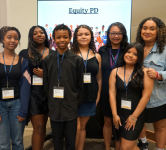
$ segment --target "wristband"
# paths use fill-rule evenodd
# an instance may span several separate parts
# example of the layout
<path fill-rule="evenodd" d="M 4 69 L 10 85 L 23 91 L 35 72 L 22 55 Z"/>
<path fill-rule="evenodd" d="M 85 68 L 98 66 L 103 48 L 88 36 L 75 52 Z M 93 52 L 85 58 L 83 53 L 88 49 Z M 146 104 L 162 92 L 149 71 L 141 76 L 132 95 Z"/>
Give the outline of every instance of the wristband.
<path fill-rule="evenodd" d="M 132 115 L 130 115 L 130 118 L 134 121 L 135 121 L 136 123 L 137 119 L 132 117 Z"/>
<path fill-rule="evenodd" d="M 157 81 L 159 77 L 159 73 L 156 71 L 157 76 L 156 79 Z"/>

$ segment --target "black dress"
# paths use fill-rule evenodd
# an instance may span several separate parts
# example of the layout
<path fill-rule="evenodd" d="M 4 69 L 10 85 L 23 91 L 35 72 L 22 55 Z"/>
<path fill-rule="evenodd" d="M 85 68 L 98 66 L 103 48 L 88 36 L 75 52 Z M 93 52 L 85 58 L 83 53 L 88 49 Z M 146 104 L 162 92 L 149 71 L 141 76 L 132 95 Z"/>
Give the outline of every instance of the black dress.
<path fill-rule="evenodd" d="M 31 84 L 31 92 L 29 106 L 29 115 L 31 116 L 35 115 L 44 114 L 48 113 L 48 108 L 47 99 L 44 89 L 43 85 L 33 85 Z M 20 50 L 19 56 L 21 56 L 28 60 L 30 72 L 31 74 L 31 82 L 32 84 L 32 76 L 36 74 L 33 73 L 33 69 L 38 67 L 33 65 L 28 53 L 28 51 L 29 50 L 25 49 L 21 51 Z M 43 69 L 43 59 L 41 63 L 39 66 L 39 68 Z M 54 51 L 50 49 L 49 50 L 49 54 L 53 53 Z"/>
<path fill-rule="evenodd" d="M 98 91 L 98 83 L 96 77 L 97 74 L 99 69 L 99 63 L 95 55 L 94 57 L 93 57 L 89 59 L 88 58 L 87 65 L 87 71 L 85 72 L 90 73 L 91 73 L 91 83 L 85 83 L 84 86 L 84 94 L 83 103 L 78 110 L 78 116 L 82 117 L 85 116 L 93 116 L 95 115 L 96 107 L 96 102 Z"/>
<path fill-rule="evenodd" d="M 101 60 L 102 76 L 102 85 L 100 101 L 101 111 L 104 116 L 112 118 L 112 114 L 109 101 L 109 77 L 111 73 L 112 69 L 110 65 L 110 55 L 109 48 L 105 49 L 105 47 L 103 46 L 99 49 L 99 53 L 101 56 L 102 62 Z M 123 52 L 121 49 L 117 60 L 117 61 L 115 65 L 115 68 L 120 66 L 121 60 L 122 60 Z M 117 53 L 117 49 L 112 49 L 112 53 L 114 56 L 114 58 Z"/>
<path fill-rule="evenodd" d="M 118 131 L 114 126 L 113 129 L 113 133 L 116 140 L 118 141 L 120 137 L 122 137 L 127 140 L 132 140 L 130 141 L 136 140 L 139 136 L 143 128 L 145 121 L 145 110 L 141 113 L 137 119 L 134 132 L 132 127 L 129 131 L 124 129 L 126 124 L 125 122 L 130 115 L 134 112 L 142 96 L 142 91 L 143 89 L 139 87 L 133 87 L 133 83 L 132 85 L 133 80 L 130 81 L 128 85 L 127 99 L 130 99 L 131 101 L 131 110 L 127 109 L 121 108 L 121 99 L 125 98 L 126 96 L 126 90 L 124 86 L 124 82 L 116 73 L 116 86 L 117 92 L 116 96 L 117 108 L 117 113 L 121 120 L 121 122 L 122 126 L 121 126 Z"/>

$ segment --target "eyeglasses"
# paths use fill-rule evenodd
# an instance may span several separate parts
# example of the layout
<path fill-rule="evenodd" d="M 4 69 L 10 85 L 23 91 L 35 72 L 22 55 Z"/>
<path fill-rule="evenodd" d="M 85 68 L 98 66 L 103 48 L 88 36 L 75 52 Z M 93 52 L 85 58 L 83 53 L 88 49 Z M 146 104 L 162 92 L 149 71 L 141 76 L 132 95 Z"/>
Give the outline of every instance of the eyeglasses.
<path fill-rule="evenodd" d="M 122 33 L 115 33 L 109 32 L 113 38 L 114 37 L 117 35 L 119 37 L 120 37 L 124 34 Z"/>

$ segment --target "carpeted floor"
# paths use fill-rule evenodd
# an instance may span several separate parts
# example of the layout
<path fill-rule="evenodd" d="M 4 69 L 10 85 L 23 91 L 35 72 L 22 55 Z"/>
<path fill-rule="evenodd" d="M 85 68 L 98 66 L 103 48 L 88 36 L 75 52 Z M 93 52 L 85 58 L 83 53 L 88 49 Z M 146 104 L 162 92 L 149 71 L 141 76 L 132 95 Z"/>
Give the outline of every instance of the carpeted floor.
<path fill-rule="evenodd" d="M 102 139 L 86 139 L 85 143 L 84 150 L 105 150 L 104 144 L 104 140 Z M 24 136 L 24 145 L 25 149 L 29 146 L 31 145 L 31 141 L 32 129 L 28 128 L 30 129 L 25 129 Z M 50 140 L 49 140 L 45 142 L 43 150 L 54 150 L 53 147 L 52 139 Z M 155 144 L 150 142 L 149 143 L 149 150 L 154 150 L 155 148 Z M 47 128 L 47 133 L 51 131 L 51 129 L 49 128 Z M 65 150 L 65 141 L 64 143 L 64 150 Z M 110 150 L 114 150 L 114 148 L 110 148 Z M 113 143 L 112 144 L 113 146 Z"/>

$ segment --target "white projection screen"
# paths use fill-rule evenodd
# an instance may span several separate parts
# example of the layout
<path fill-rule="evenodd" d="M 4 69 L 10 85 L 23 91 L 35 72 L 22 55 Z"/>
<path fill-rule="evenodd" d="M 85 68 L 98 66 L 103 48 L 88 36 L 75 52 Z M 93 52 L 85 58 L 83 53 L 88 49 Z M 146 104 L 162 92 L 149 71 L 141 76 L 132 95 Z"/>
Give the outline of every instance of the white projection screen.
<path fill-rule="evenodd" d="M 106 32 L 110 24 L 114 22 L 120 22 L 126 27 L 128 38 L 129 43 L 130 42 L 131 26 L 132 0 L 58 0 L 38 0 L 38 25 L 42 26 L 46 29 L 50 43 L 50 48 L 54 49 L 55 50 L 56 49 L 56 45 L 52 39 L 52 32 L 56 25 L 60 24 L 64 24 L 66 25 L 71 29 L 72 33 L 73 33 L 75 29 L 78 25 L 85 24 L 89 26 L 90 26 L 94 33 L 96 46 L 97 50 L 101 46 L 105 44 L 106 40 Z M 101 38 L 102 43 L 99 44 L 95 37 L 99 35 Z M 72 41 L 71 39 L 71 43 L 72 45 Z"/>

